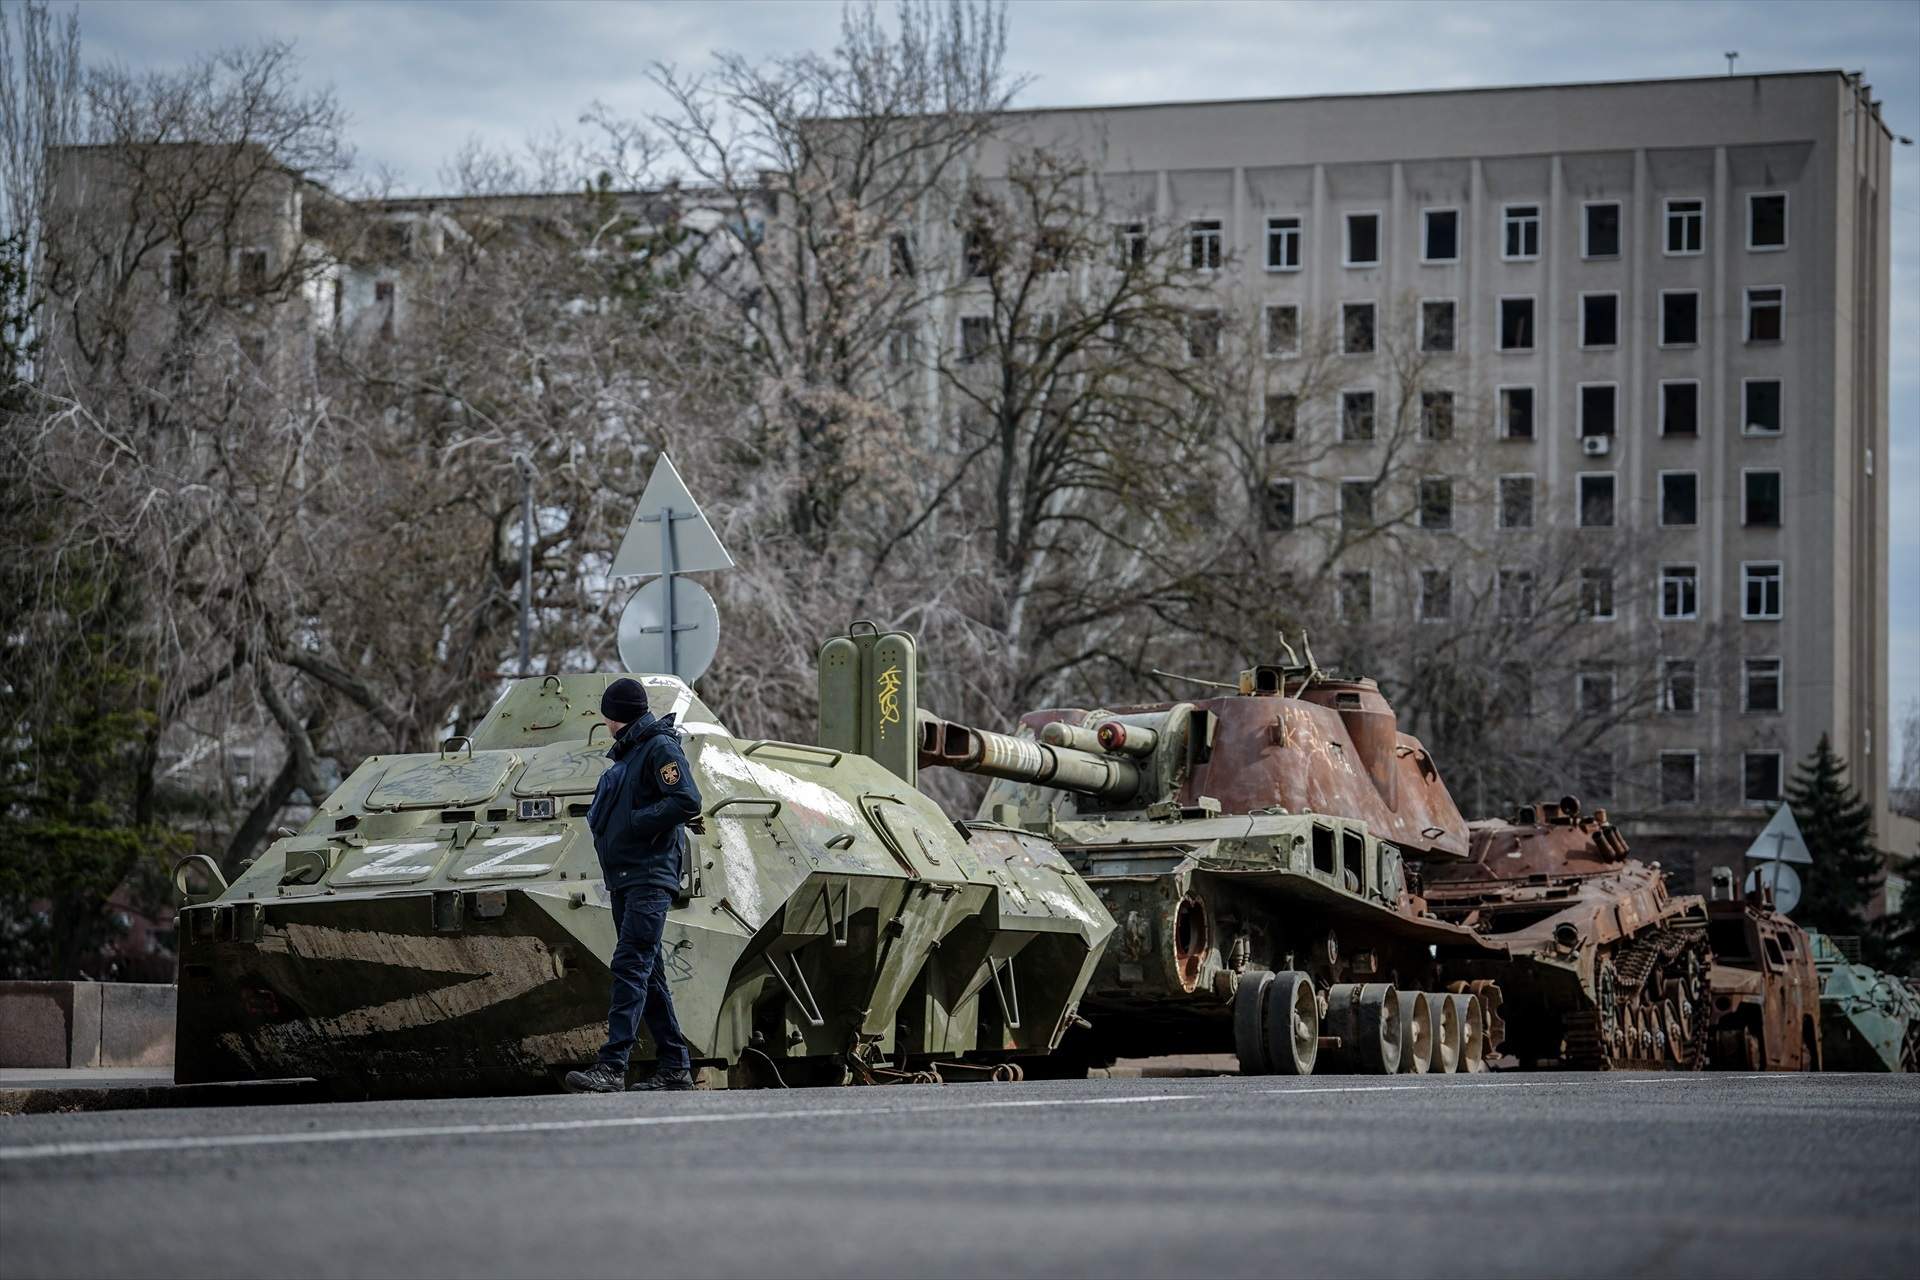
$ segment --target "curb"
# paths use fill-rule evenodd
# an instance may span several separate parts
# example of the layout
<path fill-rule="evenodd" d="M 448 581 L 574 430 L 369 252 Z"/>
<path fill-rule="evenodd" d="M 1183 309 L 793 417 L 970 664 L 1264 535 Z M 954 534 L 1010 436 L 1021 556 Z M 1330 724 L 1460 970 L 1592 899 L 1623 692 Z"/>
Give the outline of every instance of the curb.
<path fill-rule="evenodd" d="M 117 1087 L 66 1086 L 0 1088 L 0 1116 L 165 1108 L 267 1105 L 325 1101 L 329 1096 L 319 1081 L 295 1080 L 191 1085 L 160 1085 Z"/>

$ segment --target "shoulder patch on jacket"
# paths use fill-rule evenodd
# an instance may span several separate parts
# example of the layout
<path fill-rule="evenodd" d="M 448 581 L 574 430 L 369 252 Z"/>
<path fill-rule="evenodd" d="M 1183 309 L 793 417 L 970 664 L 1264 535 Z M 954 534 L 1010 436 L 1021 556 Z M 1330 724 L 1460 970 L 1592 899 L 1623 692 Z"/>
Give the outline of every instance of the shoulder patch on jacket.
<path fill-rule="evenodd" d="M 680 780 L 680 771 L 678 762 L 670 760 L 660 767 L 659 774 L 661 781 L 669 787 L 677 786 Z"/>

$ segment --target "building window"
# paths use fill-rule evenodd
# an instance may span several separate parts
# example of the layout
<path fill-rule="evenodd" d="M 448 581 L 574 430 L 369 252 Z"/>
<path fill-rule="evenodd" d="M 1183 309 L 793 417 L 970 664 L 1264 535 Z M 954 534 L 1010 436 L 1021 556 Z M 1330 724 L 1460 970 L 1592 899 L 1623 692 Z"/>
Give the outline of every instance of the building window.
<path fill-rule="evenodd" d="M 1497 611 L 1502 619 L 1519 620 L 1531 618 L 1534 612 L 1534 572 L 1527 569 L 1500 569 L 1496 578 Z"/>
<path fill-rule="evenodd" d="M 1749 713 L 1779 713 L 1782 708 L 1782 660 L 1776 657 L 1746 658 L 1743 665 L 1743 710 Z"/>
<path fill-rule="evenodd" d="M 1372 390 L 1342 392 L 1341 439 L 1345 442 L 1366 442 L 1375 439 L 1376 395 Z"/>
<path fill-rule="evenodd" d="M 1220 311 L 1213 309 L 1202 309 L 1190 313 L 1187 324 L 1188 352 L 1190 358 L 1197 361 L 1211 359 L 1219 355 L 1222 325 Z"/>
<path fill-rule="evenodd" d="M 244 294 L 258 294 L 265 291 L 268 271 L 268 252 L 262 248 L 243 248 L 235 252 L 235 272 L 238 291 Z"/>
<path fill-rule="evenodd" d="M 1776 379 L 1748 379 L 1743 381 L 1743 408 L 1742 415 L 1743 433 L 1751 435 L 1778 435 L 1782 428 L 1782 383 Z"/>
<path fill-rule="evenodd" d="M 888 331 L 886 346 L 886 362 L 889 368 L 902 368 L 913 361 L 914 331 L 911 327 L 897 326 Z"/>
<path fill-rule="evenodd" d="M 1747 248 L 1751 251 L 1783 250 L 1788 244 L 1787 199 L 1786 193 L 1755 193 L 1748 196 Z"/>
<path fill-rule="evenodd" d="M 1290 304 L 1276 304 L 1265 307 L 1266 333 L 1266 353 L 1270 356 L 1290 356 L 1298 354 L 1300 339 L 1298 306 Z"/>
<path fill-rule="evenodd" d="M 1498 676 L 1497 695 L 1501 709 L 1507 718 L 1526 718 L 1532 715 L 1532 689 L 1531 670 L 1527 664 L 1518 662 L 1506 662 L 1501 664 Z"/>
<path fill-rule="evenodd" d="M 1499 300 L 1498 348 L 1503 351 L 1531 351 L 1535 341 L 1535 300 L 1531 297 L 1506 297 Z"/>
<path fill-rule="evenodd" d="M 1422 351 L 1432 353 L 1448 353 L 1456 350 L 1456 303 L 1451 300 L 1428 300 L 1421 303 L 1421 322 L 1420 345 Z"/>
<path fill-rule="evenodd" d="M 1699 405 L 1699 383 L 1692 380 L 1661 381 L 1661 435 L 1668 437 L 1691 437 L 1698 435 Z"/>
<path fill-rule="evenodd" d="M 1297 217 L 1269 217 L 1266 221 L 1266 266 L 1269 271 L 1286 271 L 1299 270 L 1302 264 L 1301 247 L 1301 219 Z"/>
<path fill-rule="evenodd" d="M 175 250 L 168 253 L 165 260 L 165 281 L 168 298 L 177 300 L 185 297 L 197 285 L 197 254 L 189 251 Z"/>
<path fill-rule="evenodd" d="M 1454 505 L 1452 480 L 1446 477 L 1427 477 L 1419 481 L 1419 528 L 1430 530 L 1449 530 L 1453 528 Z"/>
<path fill-rule="evenodd" d="M 382 339 L 392 340 L 395 330 L 396 288 L 394 281 L 377 281 L 374 287 L 374 304 L 379 313 L 379 334 Z"/>
<path fill-rule="evenodd" d="M 976 220 L 965 232 L 963 248 L 964 269 L 967 276 L 976 278 L 990 275 L 997 261 L 997 256 L 991 233 L 983 221 Z"/>
<path fill-rule="evenodd" d="M 1578 499 L 1577 522 L 1580 527 L 1597 528 L 1612 527 L 1615 523 L 1616 476 L 1610 472 L 1579 473 L 1577 495 Z"/>
<path fill-rule="evenodd" d="M 1662 804 L 1674 805 L 1693 804 L 1698 802 L 1698 753 L 1694 751 L 1661 751 L 1660 756 L 1660 800 Z"/>
<path fill-rule="evenodd" d="M 1374 527 L 1375 481 L 1371 479 L 1348 479 L 1341 481 L 1341 520 L 1343 529 L 1359 531 Z"/>
<path fill-rule="evenodd" d="M 991 322 L 988 316 L 962 316 L 960 323 L 960 358 L 963 363 L 977 362 L 985 356 L 991 343 Z"/>
<path fill-rule="evenodd" d="M 1692 527 L 1698 525 L 1698 474 L 1690 471 L 1660 472 L 1658 477 L 1660 501 L 1659 524 L 1663 527 Z"/>
<path fill-rule="evenodd" d="M 1505 529 L 1525 529 L 1533 527 L 1534 476 L 1530 475 L 1507 475 L 1499 478 L 1499 497 L 1497 515 L 1498 527 Z"/>
<path fill-rule="evenodd" d="M 1428 209 L 1423 212 L 1423 261 L 1429 263 L 1451 263 L 1459 260 L 1459 212 L 1454 209 Z"/>
<path fill-rule="evenodd" d="M 1342 304 L 1342 351 L 1346 354 L 1372 354 L 1376 348 L 1376 307 L 1370 302 Z"/>
<path fill-rule="evenodd" d="M 1346 217 L 1345 265 L 1351 267 L 1378 266 L 1380 241 L 1379 231 L 1380 217 L 1377 213 L 1350 213 Z"/>
<path fill-rule="evenodd" d="M 1062 273 L 1068 269 L 1072 253 L 1071 234 L 1068 230 L 1058 227 L 1043 227 L 1036 233 L 1033 256 L 1035 266 L 1038 270 L 1048 273 Z"/>
<path fill-rule="evenodd" d="M 1608 567 L 1587 567 L 1582 570 L 1580 612 L 1584 619 L 1595 621 L 1612 620 L 1616 617 L 1614 585 L 1615 577 L 1613 569 Z"/>
<path fill-rule="evenodd" d="M 1580 344 L 1583 348 L 1610 348 L 1618 345 L 1618 293 L 1582 293 Z"/>
<path fill-rule="evenodd" d="M 1196 220 L 1188 224 L 1189 265 L 1192 269 L 1202 271 L 1215 271 L 1220 268 L 1222 255 L 1222 223 L 1218 220 Z"/>
<path fill-rule="evenodd" d="M 1768 343 L 1781 341 L 1783 336 L 1784 312 L 1784 289 L 1779 287 L 1753 287 L 1745 290 L 1746 341 L 1750 343 Z"/>
<path fill-rule="evenodd" d="M 1665 201 L 1665 253 L 1670 256 L 1687 256 L 1701 254 L 1704 246 L 1704 201 L 1698 198 L 1670 199 Z"/>
<path fill-rule="evenodd" d="M 1753 751 L 1743 753 L 1743 799 L 1750 804 L 1778 803 L 1782 798 L 1782 753 L 1778 751 Z"/>
<path fill-rule="evenodd" d="M 1296 486 L 1293 480 L 1272 480 L 1266 487 L 1264 510 L 1264 522 L 1266 530 L 1278 532 L 1291 530 L 1295 527 L 1296 511 Z"/>
<path fill-rule="evenodd" d="M 911 235 L 905 232 L 894 232 L 889 235 L 889 274 L 895 278 L 910 278 L 916 274 L 916 266 Z"/>
<path fill-rule="evenodd" d="M 1765 562 L 1744 562 L 1742 566 L 1743 587 L 1742 598 L 1742 618 L 1750 620 L 1779 620 L 1783 615 L 1783 566 L 1779 561 Z"/>
<path fill-rule="evenodd" d="M 1499 416 L 1499 433 L 1502 438 L 1531 440 L 1535 438 L 1534 411 L 1534 389 L 1530 387 L 1502 387 L 1498 394 Z"/>
<path fill-rule="evenodd" d="M 1336 610 L 1342 619 L 1351 622 L 1365 621 L 1372 616 L 1372 580 L 1370 571 L 1343 571 L 1338 578 L 1336 592 Z"/>
<path fill-rule="evenodd" d="M 1699 343 L 1699 293 L 1691 290 L 1661 291 L 1661 319 L 1659 344 L 1664 347 L 1693 346 Z"/>
<path fill-rule="evenodd" d="M 1430 441 L 1447 441 L 1453 438 L 1455 399 L 1452 390 L 1422 390 L 1421 395 L 1421 433 L 1423 438 Z"/>
<path fill-rule="evenodd" d="M 1699 578 L 1697 564 L 1667 564 L 1660 568 L 1660 617 L 1664 620 L 1691 620 L 1698 618 Z"/>
<path fill-rule="evenodd" d="M 1674 714 L 1694 714 L 1697 710 L 1698 681 L 1696 661 L 1689 659 L 1667 659 L 1663 665 L 1662 696 L 1661 709 Z"/>
<path fill-rule="evenodd" d="M 1576 761 L 1576 776 L 1580 794 L 1593 803 L 1610 802 L 1614 794 L 1614 765 L 1611 753 L 1604 750 L 1591 750 L 1580 754 Z"/>
<path fill-rule="evenodd" d="M 1590 669 L 1576 673 L 1576 704 L 1578 713 L 1583 716 L 1606 717 L 1612 713 L 1615 697 L 1614 673 L 1609 669 Z"/>
<path fill-rule="evenodd" d="M 1617 202 L 1593 202 L 1583 205 L 1583 257 L 1591 259 L 1619 257 L 1621 251 L 1621 205 Z"/>
<path fill-rule="evenodd" d="M 1782 522 L 1782 505 L 1781 472 L 1773 469 L 1744 469 L 1743 474 L 1743 525 L 1748 527 L 1779 528 Z"/>
<path fill-rule="evenodd" d="M 1114 230 L 1115 256 L 1116 265 L 1123 269 L 1145 265 L 1149 241 L 1145 222 L 1129 222 L 1115 225 Z"/>
<path fill-rule="evenodd" d="M 1442 569 L 1422 570 L 1420 579 L 1419 616 L 1422 621 L 1446 621 L 1452 618 L 1452 589 L 1453 579 L 1450 571 Z"/>
<path fill-rule="evenodd" d="M 1510 260 L 1530 260 L 1538 258 L 1540 251 L 1540 207 L 1534 204 L 1505 206 L 1503 213 L 1503 258 Z"/>
<path fill-rule="evenodd" d="M 1582 437 L 1615 435 L 1616 431 L 1617 388 L 1614 383 L 1599 384 L 1583 384 L 1579 387 L 1580 433 Z"/>
<path fill-rule="evenodd" d="M 1297 433 L 1298 397 L 1290 393 L 1276 393 L 1265 396 L 1265 438 L 1268 443 L 1285 443 L 1295 441 Z"/>

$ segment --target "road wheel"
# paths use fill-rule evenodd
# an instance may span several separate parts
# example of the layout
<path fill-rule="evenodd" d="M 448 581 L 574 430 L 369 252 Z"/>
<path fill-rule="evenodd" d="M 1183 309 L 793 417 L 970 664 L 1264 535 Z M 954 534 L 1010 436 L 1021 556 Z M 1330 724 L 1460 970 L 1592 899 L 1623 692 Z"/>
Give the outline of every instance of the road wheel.
<path fill-rule="evenodd" d="M 1311 980 L 1305 973 L 1289 971 L 1277 974 L 1266 984 L 1263 998 L 1266 1053 L 1270 1071 L 1284 1075 L 1306 1076 L 1312 1073 L 1317 1055 L 1320 1030 L 1319 1010 Z"/>
<path fill-rule="evenodd" d="M 1389 984 L 1365 984 L 1360 990 L 1355 1019 L 1358 1036 L 1357 1049 L 1361 1071 L 1370 1074 L 1395 1074 L 1399 1068 L 1401 1007 L 1395 989 Z"/>
<path fill-rule="evenodd" d="M 1270 1075 L 1274 1069 L 1269 1057 L 1265 1027 L 1266 1013 L 1265 990 L 1275 977 L 1270 971 L 1243 972 L 1235 990 L 1234 1005 L 1235 1043 L 1242 1075 Z"/>

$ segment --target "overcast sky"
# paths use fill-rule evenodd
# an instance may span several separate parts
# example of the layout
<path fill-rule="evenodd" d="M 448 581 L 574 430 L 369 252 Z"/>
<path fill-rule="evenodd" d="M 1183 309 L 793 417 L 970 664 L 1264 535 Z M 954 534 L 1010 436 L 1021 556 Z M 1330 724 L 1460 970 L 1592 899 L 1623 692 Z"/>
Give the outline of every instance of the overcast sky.
<path fill-rule="evenodd" d="M 1895 134 L 1920 137 L 1920 4 L 1916 0 L 1712 3 L 1283 3 L 1266 0 L 1026 0 L 1011 6 L 1011 67 L 1031 80 L 1023 105 L 1065 105 L 1714 74 L 1726 71 L 1725 51 L 1737 50 L 1742 72 L 1824 68 L 1864 71 Z M 731 3 L 464 3 L 363 3 L 358 0 L 256 0 L 252 3 L 84 0 L 79 4 L 86 54 L 139 67 L 172 65 L 222 45 L 278 36 L 296 41 L 311 81 L 333 84 L 348 113 L 362 166 L 386 168 L 415 190 L 432 191 L 446 157 L 469 137 L 509 147 L 531 134 L 570 127 L 591 100 L 637 116 L 659 104 L 643 73 L 656 60 L 697 68 L 715 48 L 755 55 L 831 46 L 840 14 L 838 0 L 735 0 Z M 1894 712 L 1920 697 L 1920 183 L 1920 147 L 1897 147 L 1894 155 L 1892 689 Z"/>

